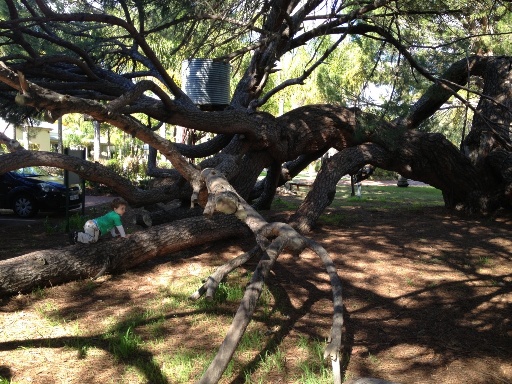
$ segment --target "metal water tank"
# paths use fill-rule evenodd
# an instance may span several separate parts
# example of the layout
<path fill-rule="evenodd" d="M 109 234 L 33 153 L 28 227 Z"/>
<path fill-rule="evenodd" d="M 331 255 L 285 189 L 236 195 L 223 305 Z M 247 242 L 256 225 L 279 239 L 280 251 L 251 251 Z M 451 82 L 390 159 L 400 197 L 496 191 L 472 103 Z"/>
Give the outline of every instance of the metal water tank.
<path fill-rule="evenodd" d="M 190 97 L 195 104 L 202 105 L 220 106 L 229 104 L 230 96 L 230 67 L 229 63 L 222 62 L 209 59 L 194 58 L 182 62 L 181 75 L 184 92 Z"/>

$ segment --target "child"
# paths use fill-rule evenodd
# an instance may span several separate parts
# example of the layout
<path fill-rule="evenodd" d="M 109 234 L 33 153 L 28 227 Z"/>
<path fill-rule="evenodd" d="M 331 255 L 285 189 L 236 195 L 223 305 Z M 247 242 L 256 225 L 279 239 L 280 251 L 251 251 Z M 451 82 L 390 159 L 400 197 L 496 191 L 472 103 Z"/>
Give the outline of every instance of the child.
<path fill-rule="evenodd" d="M 126 201 L 120 198 L 116 198 L 110 203 L 113 210 L 102 216 L 95 219 L 89 220 L 85 223 L 83 232 L 78 232 L 74 231 L 69 233 L 70 243 L 74 245 L 77 241 L 85 244 L 97 242 L 100 235 L 103 235 L 110 231 L 113 237 L 120 236 L 125 238 L 126 236 L 121 220 L 121 216 L 125 213 L 127 205 Z M 119 235 L 116 234 L 116 228 L 118 229 Z"/>

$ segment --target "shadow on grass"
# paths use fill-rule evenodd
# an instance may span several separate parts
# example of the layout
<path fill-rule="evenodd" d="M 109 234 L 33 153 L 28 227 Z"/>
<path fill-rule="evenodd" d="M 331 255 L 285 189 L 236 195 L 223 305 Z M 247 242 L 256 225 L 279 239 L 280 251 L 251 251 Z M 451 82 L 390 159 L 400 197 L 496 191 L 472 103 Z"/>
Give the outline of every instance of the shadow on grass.
<path fill-rule="evenodd" d="M 401 364 L 394 372 L 400 376 L 396 381 L 404 381 L 412 371 L 426 377 L 458 360 L 486 360 L 488 371 L 495 373 L 502 382 L 511 379 L 500 372 L 499 363 L 512 360 L 509 308 L 506 304 L 512 290 L 510 269 L 505 273 L 490 273 L 481 268 L 494 264 L 507 265 L 511 260 L 510 248 L 495 241 L 497 237 L 510 238 L 510 229 L 503 225 L 495 225 L 491 222 L 450 216 L 440 208 L 409 211 L 400 222 L 381 222 L 382 215 L 399 213 L 398 209 L 380 207 L 360 211 L 353 220 L 342 222 L 336 229 L 336 239 L 329 232 L 333 227 L 321 227 L 314 233 L 315 239 L 324 238 L 331 242 L 325 248 L 338 246 L 341 250 L 335 260 L 344 288 L 345 308 L 344 343 L 342 367 L 346 371 L 355 360 L 368 360 L 400 345 L 433 351 L 435 358 L 427 362 L 422 356 L 413 354 L 397 357 Z M 331 291 L 318 288 L 326 282 L 317 276 L 322 267 L 320 260 L 309 263 L 300 258 L 284 262 L 278 261 L 268 282 L 268 287 L 276 302 L 266 314 L 258 309 L 253 320 L 276 330 L 265 341 L 257 356 L 247 363 L 235 374 L 234 383 L 243 383 L 247 374 L 256 373 L 269 354 L 276 354 L 291 331 L 298 328 L 312 340 L 324 340 L 328 333 L 325 326 L 305 325 L 301 322 L 306 315 L 311 313 L 320 300 L 332 301 Z M 85 337 L 70 337 L 17 340 L 0 343 L 0 351 L 34 347 L 70 347 L 77 350 L 79 358 L 87 358 L 88 348 L 95 347 L 107 352 L 123 365 L 134 367 L 151 383 L 167 383 L 168 379 L 155 361 L 155 355 L 136 338 L 139 329 L 159 321 L 181 320 L 184 330 L 197 314 L 212 315 L 211 324 L 229 319 L 235 311 L 234 306 L 218 307 L 204 306 L 194 310 L 171 309 L 162 315 L 141 317 L 135 311 L 126 315 L 106 332 Z M 366 275 L 366 282 L 375 282 L 374 287 L 389 283 L 380 276 L 367 275 L 365 262 L 372 263 L 372 255 L 365 253 L 371 242 L 374 252 L 394 256 L 380 268 L 397 284 L 393 271 L 407 262 L 414 273 L 406 283 L 407 293 L 396 295 L 379 294 L 369 283 L 365 289 L 353 276 Z M 107 299 L 111 305 L 127 305 L 131 299 L 129 292 L 99 290 L 99 284 L 76 286 L 82 300 L 75 302 L 70 299 L 69 306 L 55 315 L 66 318 L 86 315 L 90 304 Z M 417 279 L 427 267 L 434 278 L 445 269 L 458 276 L 455 280 L 434 279 L 427 285 Z M 203 333 L 185 335 L 183 343 L 192 345 L 206 336 L 212 330 L 206 325 Z M 380 372 L 376 364 L 359 364 L 358 373 L 373 377 Z M 290 293 L 301 288 L 306 292 L 299 307 L 292 305 Z M 428 245 L 440 240 L 431 233 L 442 235 L 443 249 L 435 254 L 429 253 Z M 351 262 L 343 251 L 349 242 L 358 247 L 349 257 L 358 257 L 360 264 Z M 424 244 L 412 253 L 405 252 L 413 242 Z M 187 250 L 177 261 L 195 255 L 201 251 Z M 164 328 L 159 337 L 170 338 L 174 334 Z M 317 314 L 326 325 L 330 319 L 326 314 Z M 11 374 L 8 366 L 3 366 L 0 373 Z M 470 253 L 476 248 L 483 250 L 487 253 Z M 475 230 L 480 225 L 477 240 Z M 340 237 L 346 231 L 347 238 Z M 432 233 L 432 222 L 436 227 Z"/>

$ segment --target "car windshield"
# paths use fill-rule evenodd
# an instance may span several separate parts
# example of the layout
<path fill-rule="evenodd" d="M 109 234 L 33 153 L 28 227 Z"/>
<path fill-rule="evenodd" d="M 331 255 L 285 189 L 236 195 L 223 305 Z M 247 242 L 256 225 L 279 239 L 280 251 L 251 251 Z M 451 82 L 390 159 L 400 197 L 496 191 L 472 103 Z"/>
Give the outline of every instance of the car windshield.
<path fill-rule="evenodd" d="M 27 177 L 44 176 L 49 176 L 49 173 L 43 169 L 39 167 L 33 166 L 29 167 L 26 167 L 13 171 L 19 175 Z"/>

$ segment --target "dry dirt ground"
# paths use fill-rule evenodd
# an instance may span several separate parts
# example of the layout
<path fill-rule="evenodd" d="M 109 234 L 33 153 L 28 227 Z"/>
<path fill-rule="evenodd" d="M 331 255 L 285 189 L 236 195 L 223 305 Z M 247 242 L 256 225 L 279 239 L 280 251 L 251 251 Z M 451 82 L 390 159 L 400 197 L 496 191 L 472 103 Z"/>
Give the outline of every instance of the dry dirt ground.
<path fill-rule="evenodd" d="M 372 376 L 403 383 L 512 383 L 512 218 L 509 213 L 500 213 L 491 218 L 468 218 L 438 207 L 406 210 L 400 213 L 384 208 L 367 208 L 363 205 L 340 212 L 347 218 L 336 225 L 321 225 L 311 235 L 325 247 L 333 258 L 344 285 L 344 334 L 343 367 L 346 377 Z M 14 383 L 108 383 L 131 382 L 120 378 L 125 368 L 98 343 L 98 349 L 84 357 L 69 345 L 66 332 L 52 325 L 45 313 L 45 305 L 58 312 L 61 320 L 76 328 L 92 343 L 95 325 L 134 309 L 161 297 L 161 286 L 174 278 L 192 275 L 205 278 L 212 268 L 252 247 L 252 240 L 239 240 L 201 247 L 155 261 L 119 276 L 107 276 L 96 282 L 82 281 L 3 299 L 0 303 L 0 376 Z M 324 340 L 328 335 L 332 316 L 331 293 L 326 274 L 315 255 L 306 252 L 298 258 L 288 255 L 281 256 L 268 283 L 270 293 L 279 298 L 281 317 L 277 320 L 268 317 L 263 327 L 274 328 L 274 337 L 279 350 L 287 352 L 284 370 L 268 373 L 263 383 L 292 383 L 297 339 Z M 214 350 L 224 336 L 208 334 L 211 324 L 189 321 L 192 313 L 173 313 L 172 307 L 164 316 L 162 335 L 172 343 L 165 346 L 170 349 L 192 347 Z M 67 238 L 62 234 L 49 234 L 45 230 L 46 225 L 7 227 L 0 227 L 1 243 L 0 260 L 40 249 L 63 245 Z M 285 220 L 289 212 L 267 212 L 270 220 Z M 235 373 L 222 382 L 247 383 L 243 375 Z M 140 353 L 148 360 L 148 349 Z"/>

